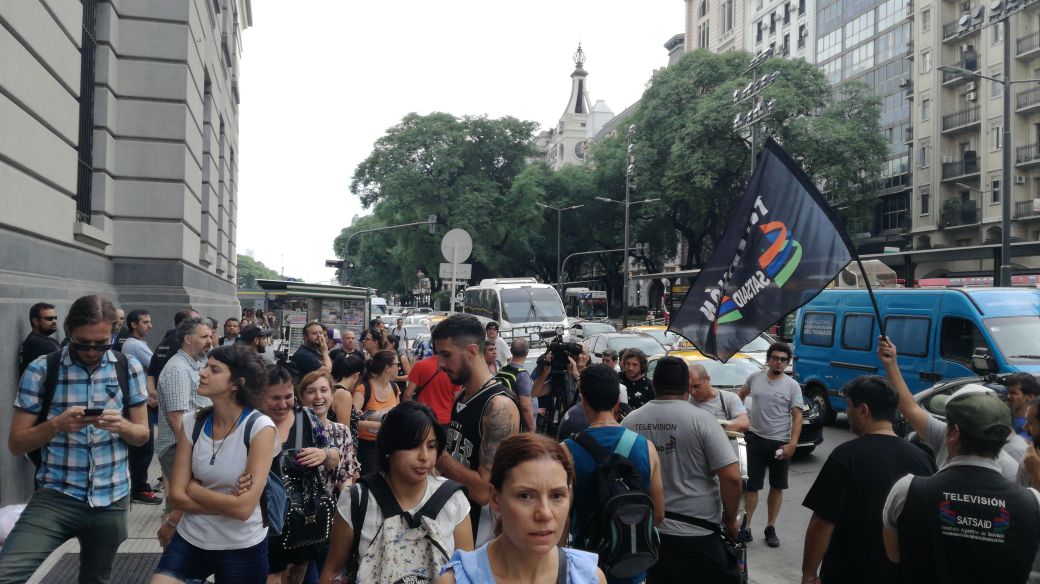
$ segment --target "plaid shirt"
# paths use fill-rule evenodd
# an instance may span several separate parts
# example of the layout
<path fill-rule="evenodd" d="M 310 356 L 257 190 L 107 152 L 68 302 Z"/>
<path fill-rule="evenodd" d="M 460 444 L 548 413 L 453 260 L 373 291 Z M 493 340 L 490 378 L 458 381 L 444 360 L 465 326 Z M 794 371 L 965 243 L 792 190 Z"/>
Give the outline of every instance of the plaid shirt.
<path fill-rule="evenodd" d="M 126 444 L 118 435 L 90 425 L 74 433 L 59 433 L 41 449 L 42 463 L 36 474 L 37 483 L 43 488 L 51 489 L 88 503 L 91 507 L 105 507 L 129 495 L 130 484 Z M 62 351 L 62 361 L 47 419 L 55 417 L 71 406 L 97 407 L 124 410 L 123 395 L 118 382 L 114 354 L 111 350 L 104 354 L 97 369 L 91 374 L 81 364 L 72 362 L 67 346 Z M 22 375 L 14 407 L 27 413 L 38 415 L 42 406 L 44 381 L 46 377 L 46 356 L 33 361 Z M 130 406 L 138 406 L 148 401 L 144 370 L 136 359 L 128 356 Z"/>
<path fill-rule="evenodd" d="M 154 450 L 160 456 L 176 445 L 177 437 L 169 423 L 168 416 L 169 412 L 184 412 L 193 411 L 213 404 L 209 398 L 197 394 L 200 378 L 199 372 L 206 364 L 206 360 L 195 361 L 181 348 L 167 363 L 160 374 L 157 386 L 159 418 L 158 433 L 154 442 Z"/>

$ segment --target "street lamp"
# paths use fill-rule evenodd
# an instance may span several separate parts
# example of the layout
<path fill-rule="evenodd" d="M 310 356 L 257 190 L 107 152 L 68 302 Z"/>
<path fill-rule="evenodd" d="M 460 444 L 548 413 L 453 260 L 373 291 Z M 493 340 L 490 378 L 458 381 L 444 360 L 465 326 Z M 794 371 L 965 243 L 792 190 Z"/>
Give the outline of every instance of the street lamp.
<path fill-rule="evenodd" d="M 568 207 L 560 208 L 538 202 L 534 203 L 542 208 L 555 210 L 558 216 L 557 227 L 557 284 L 558 292 L 563 293 L 562 289 L 561 256 L 561 234 L 562 212 L 569 210 L 578 209 L 585 205 L 573 205 Z"/>
<path fill-rule="evenodd" d="M 757 152 L 758 124 L 765 116 L 773 111 L 777 105 L 777 100 L 774 98 L 766 102 L 759 97 L 762 91 L 777 80 L 780 75 L 778 70 L 757 79 L 757 68 L 774 55 L 774 48 L 770 47 L 754 57 L 743 75 L 750 74 L 752 81 L 743 89 L 738 89 L 733 92 L 733 102 L 738 105 L 752 99 L 753 106 L 749 111 L 738 113 L 733 122 L 734 130 L 739 130 L 750 126 L 751 152 L 751 172 L 754 173 Z"/>
<path fill-rule="evenodd" d="M 630 213 L 629 209 L 633 205 L 652 202 L 661 200 L 658 198 L 653 198 L 636 201 L 630 201 L 630 177 L 634 168 L 634 162 L 629 165 L 626 174 L 626 197 L 624 202 L 598 196 L 593 198 L 599 201 L 620 204 L 625 207 L 624 239 L 623 291 L 622 300 L 622 319 L 623 327 L 628 327 L 628 299 L 629 277 L 630 221 Z M 629 139 L 630 140 L 635 126 L 630 126 Z"/>
<path fill-rule="evenodd" d="M 999 278 L 994 280 L 997 285 L 1006 287 L 1011 285 L 1011 256 L 1010 249 L 1011 211 L 1013 192 L 1011 152 L 1013 145 L 1011 141 L 1011 86 L 1020 83 L 1040 83 L 1040 79 L 1010 80 L 1010 41 L 1009 12 L 990 24 L 1003 23 L 1004 42 L 1004 76 L 999 79 L 960 67 L 944 65 L 938 68 L 941 72 L 961 75 L 965 77 L 986 79 L 991 82 L 1001 84 L 1003 93 L 1002 177 L 1001 183 L 1001 256 L 999 270 Z"/>

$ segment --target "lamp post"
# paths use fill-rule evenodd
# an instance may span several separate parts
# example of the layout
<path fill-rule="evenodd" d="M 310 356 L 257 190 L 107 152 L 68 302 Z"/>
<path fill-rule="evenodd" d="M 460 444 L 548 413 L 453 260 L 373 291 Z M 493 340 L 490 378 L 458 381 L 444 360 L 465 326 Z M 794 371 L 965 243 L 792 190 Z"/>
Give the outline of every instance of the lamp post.
<path fill-rule="evenodd" d="M 410 223 L 360 230 L 351 234 L 343 248 L 344 260 L 326 260 L 325 265 L 327 267 L 340 269 L 340 281 L 341 285 L 346 285 L 348 280 L 346 270 L 348 262 L 345 258 L 349 255 L 351 242 L 355 236 L 369 233 L 396 229 L 421 225 L 429 225 L 429 231 L 431 235 L 435 234 L 438 221 L 437 214 L 431 214 L 426 221 L 414 222 Z"/>
<path fill-rule="evenodd" d="M 599 201 L 620 204 L 625 207 L 624 241 L 622 313 L 623 328 L 628 326 L 628 305 L 629 271 L 630 229 L 630 207 L 633 205 L 652 202 L 660 200 L 659 198 L 652 198 L 632 202 L 630 198 L 630 188 L 631 176 L 634 172 L 634 161 L 631 142 L 635 127 L 634 125 L 629 127 L 626 152 L 629 163 L 626 169 L 626 178 L 625 201 L 619 201 L 603 197 L 593 197 Z"/>
<path fill-rule="evenodd" d="M 562 291 L 561 255 L 561 234 L 562 212 L 575 209 L 585 206 L 581 204 L 560 208 L 538 202 L 534 203 L 542 208 L 549 209 L 556 211 L 558 216 L 557 227 L 557 285 L 558 291 L 562 296 Z"/>
<path fill-rule="evenodd" d="M 999 277 L 994 280 L 995 285 L 1006 287 L 1011 285 L 1011 263 L 1010 244 L 1011 212 L 1013 191 L 1011 151 L 1013 147 L 1011 140 L 1011 89 L 1014 84 L 1023 83 L 1040 83 L 1040 79 L 1010 80 L 1010 33 L 1009 20 L 1010 12 L 1005 12 L 1003 16 L 990 24 L 1002 23 L 1004 35 L 1004 71 L 1003 78 L 999 79 L 957 66 L 939 66 L 939 70 L 945 73 L 952 73 L 974 78 L 982 78 L 1002 85 L 1003 97 L 1002 167 L 1001 193 L 1001 239 Z M 980 216 L 980 226 L 982 221 Z"/>
<path fill-rule="evenodd" d="M 766 103 L 759 96 L 764 89 L 776 81 L 780 74 L 778 70 L 757 79 L 757 70 L 760 65 L 773 56 L 774 51 L 772 46 L 754 57 L 743 75 L 751 75 L 752 81 L 743 89 L 734 90 L 733 97 L 734 103 L 738 105 L 749 100 L 754 101 L 751 111 L 738 113 L 733 123 L 734 131 L 750 126 L 751 152 L 751 172 L 754 173 L 757 153 L 758 129 L 758 123 L 776 107 L 777 103 L 775 98 Z"/>

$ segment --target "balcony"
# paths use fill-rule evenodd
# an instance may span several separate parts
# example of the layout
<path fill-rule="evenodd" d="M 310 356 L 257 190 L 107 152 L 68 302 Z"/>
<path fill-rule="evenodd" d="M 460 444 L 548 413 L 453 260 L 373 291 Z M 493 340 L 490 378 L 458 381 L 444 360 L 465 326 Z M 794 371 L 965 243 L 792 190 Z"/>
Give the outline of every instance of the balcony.
<path fill-rule="evenodd" d="M 945 87 L 953 87 L 960 84 L 965 83 L 973 79 L 973 76 L 969 76 L 957 71 L 942 71 L 942 85 Z M 977 66 L 973 69 L 966 67 L 964 63 L 957 63 L 953 66 L 964 69 L 973 70 L 977 73 Z"/>
<path fill-rule="evenodd" d="M 962 202 L 958 199 L 951 199 L 946 202 L 949 203 L 956 201 L 964 206 L 957 208 L 944 208 L 941 214 L 941 219 L 940 228 L 949 229 L 978 225 L 979 224 L 980 214 L 977 204 L 973 201 L 964 201 Z"/>
<path fill-rule="evenodd" d="M 960 39 L 966 38 L 974 35 L 978 33 L 981 27 L 976 26 L 968 30 L 966 34 L 961 35 L 959 24 L 959 18 L 943 24 L 943 42 L 955 42 Z"/>
<path fill-rule="evenodd" d="M 1014 202 L 1014 219 L 1035 220 L 1040 219 L 1040 199 L 1033 199 L 1031 200 Z"/>
<path fill-rule="evenodd" d="M 945 133 L 954 133 L 969 130 L 979 126 L 980 122 L 980 110 L 979 106 L 974 106 L 942 117 L 942 131 Z"/>
<path fill-rule="evenodd" d="M 942 163 L 942 181 L 965 179 L 969 177 L 977 177 L 980 173 L 979 165 L 977 159 L 968 159 L 959 161 Z"/>
<path fill-rule="evenodd" d="M 1016 112 L 1020 113 L 1024 113 L 1040 109 L 1040 86 L 1033 88 L 1016 93 Z"/>
<path fill-rule="evenodd" d="M 1040 30 L 1018 38 L 1016 42 L 1016 57 L 1024 59 L 1031 59 L 1040 54 Z"/>
<path fill-rule="evenodd" d="M 1016 147 L 1016 166 L 1025 167 L 1031 166 L 1040 163 L 1040 144 L 1034 143 Z"/>

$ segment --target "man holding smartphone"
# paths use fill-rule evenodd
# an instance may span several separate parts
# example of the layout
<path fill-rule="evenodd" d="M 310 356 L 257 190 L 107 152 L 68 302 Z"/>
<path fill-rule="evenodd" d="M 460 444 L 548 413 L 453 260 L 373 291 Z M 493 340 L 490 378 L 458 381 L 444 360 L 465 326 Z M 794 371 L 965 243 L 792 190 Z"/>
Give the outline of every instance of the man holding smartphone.
<path fill-rule="evenodd" d="M 48 415 L 38 424 L 38 416 L 44 410 L 48 357 L 35 359 L 21 376 L 9 437 L 9 448 L 16 456 L 40 449 L 41 463 L 36 476 L 40 488 L 34 493 L 0 552 L 0 582 L 26 582 L 55 548 L 73 537 L 79 538 L 82 559 L 80 581 L 108 582 L 118 547 L 127 536 L 127 514 L 130 497 L 130 481 L 126 445 L 142 446 L 149 436 L 145 405 L 147 397 L 143 367 L 132 357 L 127 357 L 128 404 L 118 381 L 116 354 L 111 349 L 111 331 L 117 315 L 111 301 L 100 296 L 86 296 L 74 301 L 64 322 L 70 342 L 62 352 Z"/>

